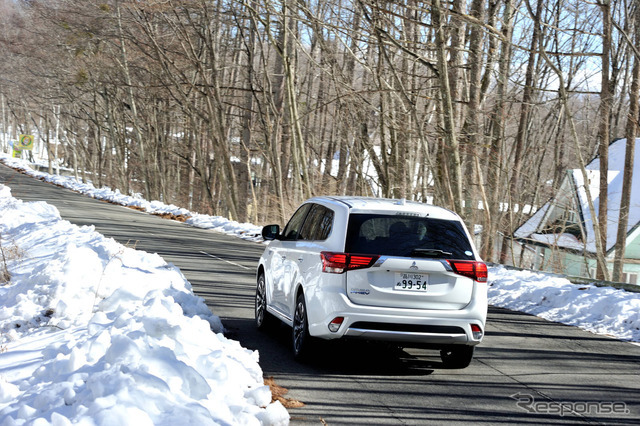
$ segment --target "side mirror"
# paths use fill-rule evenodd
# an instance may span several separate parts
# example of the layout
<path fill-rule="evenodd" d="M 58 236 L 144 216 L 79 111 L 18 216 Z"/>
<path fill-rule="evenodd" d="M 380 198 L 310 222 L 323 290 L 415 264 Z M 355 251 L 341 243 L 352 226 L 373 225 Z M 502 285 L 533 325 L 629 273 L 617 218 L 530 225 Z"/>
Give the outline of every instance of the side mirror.
<path fill-rule="evenodd" d="M 280 226 L 276 224 L 274 225 L 270 225 L 264 226 L 261 233 L 264 240 L 267 241 L 278 239 L 279 239 L 280 235 Z"/>

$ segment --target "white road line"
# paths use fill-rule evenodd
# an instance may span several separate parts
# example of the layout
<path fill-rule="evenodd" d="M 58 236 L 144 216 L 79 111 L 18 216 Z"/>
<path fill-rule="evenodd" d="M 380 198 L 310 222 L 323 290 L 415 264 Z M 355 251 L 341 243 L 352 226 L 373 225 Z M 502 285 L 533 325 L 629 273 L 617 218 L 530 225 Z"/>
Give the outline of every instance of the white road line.
<path fill-rule="evenodd" d="M 199 252 L 210 257 L 214 259 L 222 261 L 235 266 L 239 267 L 243 269 L 248 270 L 253 269 L 231 261 L 226 260 L 211 254 L 204 251 L 201 251 Z"/>

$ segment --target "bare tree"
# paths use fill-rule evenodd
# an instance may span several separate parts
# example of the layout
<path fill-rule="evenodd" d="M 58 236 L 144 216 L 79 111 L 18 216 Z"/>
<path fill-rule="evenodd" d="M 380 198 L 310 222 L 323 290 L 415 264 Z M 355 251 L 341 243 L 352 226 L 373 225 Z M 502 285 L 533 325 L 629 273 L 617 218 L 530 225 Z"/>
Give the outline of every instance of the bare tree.
<path fill-rule="evenodd" d="M 638 134 L 640 118 L 640 55 L 637 48 L 640 44 L 640 8 L 636 4 L 634 16 L 634 41 L 631 47 L 635 47 L 634 54 L 631 90 L 629 94 L 629 110 L 627 118 L 627 125 L 625 134 L 626 138 L 626 150 L 623 177 L 623 184 L 615 249 L 614 264 L 612 277 L 613 281 L 620 281 L 622 276 L 623 266 L 623 262 L 626 246 L 626 240 L 628 229 L 631 200 L 631 188 L 633 180 L 633 175 L 636 138 Z"/>
<path fill-rule="evenodd" d="M 602 12 L 603 22 L 602 49 L 602 64 L 601 75 L 602 73 L 600 100 L 600 123 L 598 132 L 600 167 L 599 200 L 599 220 L 601 243 L 606 249 L 607 244 L 608 190 L 608 156 L 610 137 L 610 118 L 612 106 L 612 94 L 610 78 L 610 61 L 612 38 L 611 5 L 609 0 L 601 0 L 598 2 Z M 605 275 L 599 262 L 596 275 L 601 280 Z"/>

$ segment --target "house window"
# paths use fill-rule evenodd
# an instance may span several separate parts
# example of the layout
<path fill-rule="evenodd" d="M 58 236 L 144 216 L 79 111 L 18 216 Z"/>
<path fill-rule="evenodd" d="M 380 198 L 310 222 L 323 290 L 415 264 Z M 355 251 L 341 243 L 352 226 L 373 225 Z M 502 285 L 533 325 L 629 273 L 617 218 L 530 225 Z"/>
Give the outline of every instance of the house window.
<path fill-rule="evenodd" d="M 637 284 L 638 274 L 628 273 L 623 273 L 622 279 L 623 277 L 623 282 L 631 284 Z"/>
<path fill-rule="evenodd" d="M 569 224 L 577 224 L 578 222 L 576 211 L 571 209 L 564 209 L 562 214 L 562 218 L 564 222 L 568 225 Z"/>
<path fill-rule="evenodd" d="M 581 241 L 583 237 L 580 225 L 579 216 L 576 210 L 569 207 L 564 207 L 559 212 L 554 221 L 548 225 L 545 229 L 541 229 L 539 232 L 543 234 L 560 234 L 564 233 L 573 235 L 577 239 Z"/>

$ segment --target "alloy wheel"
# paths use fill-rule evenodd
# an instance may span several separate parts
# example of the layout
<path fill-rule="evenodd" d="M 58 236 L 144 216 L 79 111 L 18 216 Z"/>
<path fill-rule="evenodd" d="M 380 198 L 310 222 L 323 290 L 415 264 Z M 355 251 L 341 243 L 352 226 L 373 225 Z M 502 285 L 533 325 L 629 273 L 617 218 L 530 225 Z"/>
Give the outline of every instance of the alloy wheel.
<path fill-rule="evenodd" d="M 306 306 L 304 298 L 302 294 L 297 298 L 296 308 L 294 314 L 292 337 L 293 337 L 293 344 L 294 356 L 298 359 L 302 358 L 306 352 L 309 337 L 308 334 L 308 326 L 307 321 Z"/>
<path fill-rule="evenodd" d="M 267 322 L 266 299 L 266 293 L 265 280 L 264 275 L 261 274 L 258 279 L 256 290 L 255 303 L 255 320 L 257 328 L 261 329 L 265 328 Z"/>

